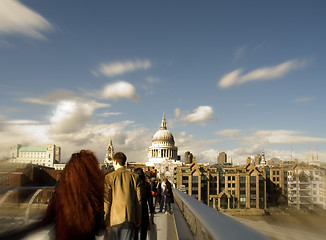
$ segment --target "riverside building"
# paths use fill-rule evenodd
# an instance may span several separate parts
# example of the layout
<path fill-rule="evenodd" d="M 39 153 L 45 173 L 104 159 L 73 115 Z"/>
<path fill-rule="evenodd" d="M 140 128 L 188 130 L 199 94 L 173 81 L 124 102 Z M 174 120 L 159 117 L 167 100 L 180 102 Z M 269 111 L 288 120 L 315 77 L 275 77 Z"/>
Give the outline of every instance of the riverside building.
<path fill-rule="evenodd" d="M 200 164 L 195 162 L 190 165 L 177 167 L 176 172 L 177 183 L 176 187 L 185 189 L 186 193 L 194 197 L 200 201 L 216 209 L 265 209 L 266 207 L 266 175 L 265 168 L 256 166 L 252 163 L 247 163 L 246 165 L 238 167 L 225 167 L 221 165 L 210 166 L 205 164 Z"/>
<path fill-rule="evenodd" d="M 61 155 L 61 148 L 57 146 L 54 144 L 49 144 L 45 146 L 27 147 L 18 144 L 11 146 L 10 151 L 10 158 L 13 164 L 14 163 L 22 163 L 29 164 L 27 163 L 35 164 L 43 166 L 52 167 L 56 166 L 54 165 L 60 163 Z"/>
<path fill-rule="evenodd" d="M 288 170 L 287 174 L 288 180 L 288 205 L 302 210 L 307 209 L 326 209 L 326 169 L 315 165 L 310 165 L 306 163 L 302 163 L 294 165 L 292 169 Z"/>

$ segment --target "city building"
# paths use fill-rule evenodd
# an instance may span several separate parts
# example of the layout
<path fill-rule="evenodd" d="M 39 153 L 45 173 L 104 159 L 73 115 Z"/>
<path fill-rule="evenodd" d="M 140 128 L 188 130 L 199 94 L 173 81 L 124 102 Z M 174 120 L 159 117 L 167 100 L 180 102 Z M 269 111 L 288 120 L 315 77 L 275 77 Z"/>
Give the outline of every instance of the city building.
<path fill-rule="evenodd" d="M 163 112 L 163 116 L 160 129 L 155 133 L 152 140 L 152 144 L 149 148 L 148 155 L 148 162 L 146 162 L 146 166 L 151 166 L 156 168 L 158 177 L 163 178 L 167 178 L 171 182 L 173 182 L 174 175 L 173 174 L 175 168 L 182 165 L 182 163 L 179 159 L 178 154 L 178 149 L 175 145 L 174 137 L 173 137 L 172 133 L 168 130 L 166 124 L 165 115 Z"/>
<path fill-rule="evenodd" d="M 287 206 L 288 204 L 288 181 L 287 174 L 288 176 L 288 171 L 293 168 L 294 164 L 289 164 L 286 162 L 280 162 L 282 163 L 272 164 L 265 167 L 267 175 L 267 192 L 268 206 L 272 207 L 275 206 Z"/>
<path fill-rule="evenodd" d="M 217 164 L 222 165 L 226 163 L 227 163 L 227 154 L 224 152 L 220 152 L 217 158 Z"/>
<path fill-rule="evenodd" d="M 255 156 L 249 156 L 247 159 L 247 163 L 251 163 L 250 162 L 254 164 L 256 166 L 266 166 L 267 162 L 266 161 L 264 152 L 261 153 L 263 154 L 258 154 Z"/>
<path fill-rule="evenodd" d="M 322 167 L 315 165 L 311 165 L 308 163 L 302 163 L 294 165 L 287 173 L 288 177 L 288 205 L 294 207 L 298 209 L 326 209 L 326 169 Z"/>
<path fill-rule="evenodd" d="M 54 169 L 57 170 L 63 170 L 65 168 L 66 164 L 64 163 L 57 163 L 59 164 L 54 164 Z"/>
<path fill-rule="evenodd" d="M 55 186 L 59 179 L 62 172 L 62 170 L 56 170 L 52 167 L 48 167 L 46 166 L 33 164 L 15 163 L 8 163 L 0 165 L 0 189 L 2 189 L 0 192 L 0 199 L 4 196 L 7 191 L 3 189 L 11 189 L 17 187 L 32 187 L 51 186 Z M 10 196 L 9 201 L 14 202 L 24 202 L 26 198 L 30 198 L 31 191 L 25 190 L 15 190 Z M 48 203 L 55 189 L 44 189 L 38 196 L 35 202 L 42 203 Z"/>
<path fill-rule="evenodd" d="M 187 164 L 191 164 L 193 161 L 193 155 L 190 151 L 186 151 L 185 154 L 184 163 Z"/>
<path fill-rule="evenodd" d="M 34 164 L 51 167 L 54 167 L 54 164 L 56 164 L 60 163 L 61 153 L 61 148 L 53 144 L 49 144 L 45 146 L 27 147 L 17 144 L 15 145 L 11 146 L 10 151 L 10 158 L 13 164 L 14 163 L 29 163 Z"/>
<path fill-rule="evenodd" d="M 187 193 L 192 196 L 215 209 L 266 209 L 266 175 L 265 168 L 256 166 L 251 163 L 249 163 L 243 166 L 231 167 L 226 167 L 222 165 L 216 165 L 212 166 L 196 163 L 189 165 L 176 167 L 176 187 L 182 189 Z"/>

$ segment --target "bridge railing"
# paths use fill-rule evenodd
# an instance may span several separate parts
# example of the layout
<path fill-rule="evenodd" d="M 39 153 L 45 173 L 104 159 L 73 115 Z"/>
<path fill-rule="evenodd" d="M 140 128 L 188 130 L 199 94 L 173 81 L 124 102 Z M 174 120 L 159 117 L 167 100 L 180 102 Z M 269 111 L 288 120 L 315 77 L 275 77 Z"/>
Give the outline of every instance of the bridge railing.
<path fill-rule="evenodd" d="M 226 239 L 231 240 L 253 240 L 251 239 L 260 240 L 270 239 L 269 238 L 254 230 L 219 212 L 199 201 L 193 197 L 186 194 L 177 189 L 173 189 L 174 195 L 175 200 L 189 225 L 190 228 L 194 236 L 194 239 L 211 239 L 222 240 Z"/>
<path fill-rule="evenodd" d="M 20 187 L 0 188 L 0 238 L 3 233 L 13 231 L 18 228 L 24 228 L 34 222 L 39 220 L 44 213 L 47 207 L 49 201 L 54 191 L 54 186 L 35 186 L 33 187 Z"/>

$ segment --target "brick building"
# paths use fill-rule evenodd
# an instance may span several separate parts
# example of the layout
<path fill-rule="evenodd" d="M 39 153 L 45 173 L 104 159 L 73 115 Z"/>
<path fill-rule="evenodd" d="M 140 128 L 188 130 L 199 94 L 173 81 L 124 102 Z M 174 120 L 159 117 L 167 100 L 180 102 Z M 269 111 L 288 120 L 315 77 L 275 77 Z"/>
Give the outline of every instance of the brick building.
<path fill-rule="evenodd" d="M 238 167 L 226 167 L 218 165 L 212 166 L 194 163 L 192 165 L 177 167 L 176 172 L 176 187 L 178 188 L 182 186 L 188 194 L 208 205 L 216 209 L 226 209 L 245 208 L 266 209 L 266 175 L 265 168 L 256 166 L 251 163 Z"/>

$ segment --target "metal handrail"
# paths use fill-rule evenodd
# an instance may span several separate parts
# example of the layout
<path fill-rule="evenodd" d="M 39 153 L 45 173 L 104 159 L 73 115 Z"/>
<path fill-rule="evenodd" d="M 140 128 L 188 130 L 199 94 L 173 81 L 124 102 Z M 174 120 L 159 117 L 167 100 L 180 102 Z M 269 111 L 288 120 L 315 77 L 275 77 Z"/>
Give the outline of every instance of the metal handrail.
<path fill-rule="evenodd" d="M 39 194 L 42 190 L 47 189 L 53 189 L 56 187 L 54 186 L 23 186 L 25 187 L 19 186 L 21 187 L 14 187 L 4 188 L 0 188 L 1 191 L 7 191 L 7 192 L 0 200 L 0 208 L 2 205 L 6 200 L 14 191 L 18 191 L 23 190 L 23 191 L 30 190 L 35 190 L 35 192 L 29 201 L 26 208 L 25 212 L 25 216 L 24 218 L 25 224 L 28 224 L 29 222 L 29 218 L 30 210 L 34 201 L 34 200 Z"/>
<path fill-rule="evenodd" d="M 184 193 L 177 189 L 173 189 L 175 199 L 180 209 L 183 213 L 185 218 L 188 222 L 192 231 L 193 231 L 195 238 L 199 239 L 234 240 L 240 240 L 238 239 L 247 240 L 245 239 L 252 240 L 252 239 L 259 240 L 264 240 L 269 238 L 256 231 L 229 217 L 217 211 L 187 194 Z"/>
<path fill-rule="evenodd" d="M 47 189 L 53 189 L 56 187 L 54 186 L 19 186 L 17 187 L 0 187 L 0 191 L 18 190 L 30 190 Z"/>

